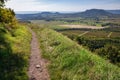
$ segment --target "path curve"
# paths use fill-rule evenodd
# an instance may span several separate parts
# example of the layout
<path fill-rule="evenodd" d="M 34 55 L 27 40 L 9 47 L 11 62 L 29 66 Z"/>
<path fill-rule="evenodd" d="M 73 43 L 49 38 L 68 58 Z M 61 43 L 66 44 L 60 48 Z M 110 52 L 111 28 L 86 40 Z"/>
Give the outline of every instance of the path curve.
<path fill-rule="evenodd" d="M 32 34 L 31 49 L 31 53 L 29 63 L 29 67 L 28 72 L 29 80 L 50 80 L 48 72 L 46 68 L 47 62 L 48 64 L 47 60 L 43 59 L 41 56 L 40 52 L 39 45 L 36 34 L 35 35 L 35 31 L 34 33 L 29 27 L 29 29 Z"/>

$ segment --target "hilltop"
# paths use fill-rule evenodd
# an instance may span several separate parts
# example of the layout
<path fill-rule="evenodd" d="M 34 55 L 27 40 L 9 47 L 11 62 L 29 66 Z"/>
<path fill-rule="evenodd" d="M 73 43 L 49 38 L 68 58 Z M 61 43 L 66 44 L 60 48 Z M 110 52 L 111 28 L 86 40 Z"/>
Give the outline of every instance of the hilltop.
<path fill-rule="evenodd" d="M 100 18 L 109 17 L 113 17 L 115 15 L 113 14 L 101 9 L 90 9 L 92 10 L 87 10 L 84 12 L 80 13 L 81 18 L 82 17 L 91 18 Z"/>

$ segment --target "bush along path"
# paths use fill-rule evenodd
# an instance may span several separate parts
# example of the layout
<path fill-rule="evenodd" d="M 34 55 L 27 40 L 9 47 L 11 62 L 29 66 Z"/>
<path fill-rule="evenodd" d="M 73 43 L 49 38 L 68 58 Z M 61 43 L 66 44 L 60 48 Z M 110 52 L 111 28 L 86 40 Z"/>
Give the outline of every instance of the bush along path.
<path fill-rule="evenodd" d="M 29 80 L 50 80 L 49 77 L 48 70 L 47 72 L 46 66 L 48 62 L 44 59 L 42 58 L 40 52 L 39 48 L 39 44 L 35 33 L 30 29 L 29 29 L 32 34 L 31 48 L 31 52 L 29 66 L 28 72 L 29 78 Z"/>

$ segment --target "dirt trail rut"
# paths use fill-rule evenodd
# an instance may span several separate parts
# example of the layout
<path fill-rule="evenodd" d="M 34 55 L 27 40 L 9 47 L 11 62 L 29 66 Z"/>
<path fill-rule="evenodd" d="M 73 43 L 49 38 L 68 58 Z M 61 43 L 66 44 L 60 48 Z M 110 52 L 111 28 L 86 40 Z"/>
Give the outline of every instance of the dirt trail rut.
<path fill-rule="evenodd" d="M 34 32 L 30 29 L 29 29 L 32 34 L 31 48 L 31 52 L 29 64 L 28 74 L 29 76 L 29 80 L 50 80 L 48 72 L 46 68 L 47 63 L 49 63 L 44 59 L 42 58 L 40 53 L 38 41 L 36 36 L 35 32 Z"/>
<path fill-rule="evenodd" d="M 78 36 L 82 36 L 88 33 L 90 31 L 87 31 L 83 33 Z"/>

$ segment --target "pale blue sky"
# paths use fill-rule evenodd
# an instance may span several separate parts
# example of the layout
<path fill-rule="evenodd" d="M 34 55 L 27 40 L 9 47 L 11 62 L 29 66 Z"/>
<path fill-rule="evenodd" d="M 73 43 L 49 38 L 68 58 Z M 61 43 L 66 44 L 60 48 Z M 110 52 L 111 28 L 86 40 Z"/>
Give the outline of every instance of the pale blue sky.
<path fill-rule="evenodd" d="M 16 11 L 82 11 L 88 9 L 96 8 L 97 9 L 105 9 L 109 10 L 114 9 L 120 9 L 120 0 L 11 0 L 7 2 L 6 5 L 6 6 L 11 8 L 15 10 Z"/>

